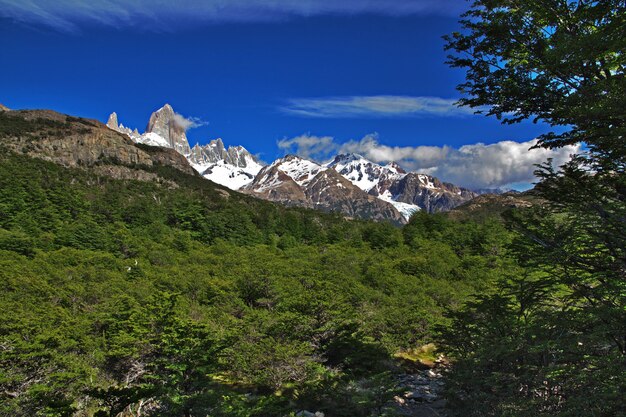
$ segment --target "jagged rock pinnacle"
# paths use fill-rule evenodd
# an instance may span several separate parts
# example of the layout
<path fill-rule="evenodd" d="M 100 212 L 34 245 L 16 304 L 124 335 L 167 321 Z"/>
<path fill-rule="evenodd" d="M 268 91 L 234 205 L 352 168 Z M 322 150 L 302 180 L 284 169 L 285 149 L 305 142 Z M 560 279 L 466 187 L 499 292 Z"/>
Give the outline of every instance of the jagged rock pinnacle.
<path fill-rule="evenodd" d="M 171 147 L 184 155 L 188 155 L 191 151 L 186 135 L 185 129 L 176 119 L 177 116 L 170 104 L 166 104 L 151 115 L 146 129 L 146 133 L 154 133 L 166 139 Z"/>
<path fill-rule="evenodd" d="M 110 128 L 114 130 L 119 130 L 119 126 L 118 119 L 116 112 L 113 112 L 109 117 L 107 122 L 106 125 Z"/>

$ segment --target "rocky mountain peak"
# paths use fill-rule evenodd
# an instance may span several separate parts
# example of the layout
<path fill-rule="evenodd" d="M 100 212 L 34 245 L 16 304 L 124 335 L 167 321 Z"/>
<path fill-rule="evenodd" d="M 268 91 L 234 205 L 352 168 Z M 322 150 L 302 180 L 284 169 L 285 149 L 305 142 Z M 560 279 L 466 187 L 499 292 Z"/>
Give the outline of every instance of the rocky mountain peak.
<path fill-rule="evenodd" d="M 397 164 L 394 160 L 386 165 L 386 167 L 397 172 L 398 173 L 402 174 L 406 174 L 407 172 L 398 164 Z"/>
<path fill-rule="evenodd" d="M 10 111 L 10 109 L 2 104 L 0 102 L 0 111 Z"/>
<path fill-rule="evenodd" d="M 293 154 L 288 154 L 283 157 L 278 159 L 274 162 L 274 164 L 278 164 L 286 162 L 296 162 L 305 160 L 305 159 L 297 155 Z"/>
<path fill-rule="evenodd" d="M 111 129 L 124 134 L 137 143 L 153 146 L 173 149 L 186 158 L 196 171 L 208 179 L 233 189 L 238 189 L 249 183 L 263 166 L 255 157 L 242 146 L 230 146 L 226 148 L 222 139 L 215 139 L 204 145 L 196 144 L 191 148 L 186 136 L 185 127 L 188 123 L 183 117 L 175 112 L 171 105 L 165 104 L 164 106 L 152 113 L 145 132 L 141 135 L 136 129 L 132 130 L 119 123 L 116 112 L 110 115 L 107 126 Z"/>
<path fill-rule="evenodd" d="M 328 168 L 314 162 L 293 154 L 289 154 L 275 161 L 272 166 L 276 167 L 282 172 L 287 175 L 300 185 L 304 185 L 311 181 L 317 174 L 327 169 Z"/>
<path fill-rule="evenodd" d="M 252 165 L 255 169 L 257 165 L 261 166 L 256 158 L 242 146 L 230 146 L 226 148 L 222 140 L 219 138 L 210 141 L 207 145 L 202 146 L 196 145 L 191 149 L 189 157 L 190 161 L 194 164 L 200 166 L 205 170 L 209 164 L 214 164 L 220 162 L 239 168 L 246 168 Z"/>
<path fill-rule="evenodd" d="M 119 126 L 117 113 L 116 112 L 112 112 L 114 113 L 111 113 L 106 124 L 108 127 L 114 130 L 119 130 Z"/>
<path fill-rule="evenodd" d="M 165 139 L 172 148 L 185 155 L 189 154 L 191 150 L 186 136 L 185 127 L 181 122 L 181 117 L 175 113 L 171 105 L 166 104 L 151 115 L 146 129 L 146 133 L 153 133 Z"/>
<path fill-rule="evenodd" d="M 208 145 L 208 146 L 219 149 L 223 150 L 225 147 L 223 142 L 221 138 L 216 138 L 218 139 L 211 140 Z"/>
<path fill-rule="evenodd" d="M 393 205 L 368 194 L 353 184 L 333 169 L 295 155 L 288 155 L 275 161 L 270 165 L 263 168 L 250 183 L 241 190 L 255 196 L 289 205 L 302 206 L 327 211 L 339 212 L 350 218 L 363 218 L 390 221 L 397 224 L 402 224 L 405 220 Z"/>
<path fill-rule="evenodd" d="M 346 164 L 351 162 L 362 161 L 366 161 L 364 157 L 359 154 L 353 153 L 346 153 L 344 154 L 340 154 L 336 155 L 332 162 L 328 165 L 330 166 L 334 166 L 340 164 Z"/>

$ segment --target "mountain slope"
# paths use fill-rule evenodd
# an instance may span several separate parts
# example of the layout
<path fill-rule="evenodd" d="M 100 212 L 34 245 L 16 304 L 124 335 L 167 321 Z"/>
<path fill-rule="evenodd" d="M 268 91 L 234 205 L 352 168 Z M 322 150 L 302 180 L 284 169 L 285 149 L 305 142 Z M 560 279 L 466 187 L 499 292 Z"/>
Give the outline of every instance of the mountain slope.
<path fill-rule="evenodd" d="M 502 220 L 502 215 L 510 210 L 525 209 L 535 206 L 542 206 L 546 204 L 546 201 L 539 197 L 536 191 L 532 189 L 524 192 L 509 192 L 498 194 L 483 194 L 463 204 L 458 206 L 446 213 L 447 217 L 457 220 L 483 221 L 486 219 L 491 219 Z"/>
<path fill-rule="evenodd" d="M 259 163 L 255 157 L 251 154 L 242 146 L 231 146 L 226 149 L 221 139 L 216 139 L 203 146 L 197 144 L 191 149 L 190 153 L 187 157 L 195 169 L 204 177 L 234 190 L 238 190 L 252 181 L 254 177 L 261 169 L 263 165 Z"/>
<path fill-rule="evenodd" d="M 472 191 L 447 183 L 442 182 L 436 178 L 428 175 L 413 173 L 409 173 L 390 184 L 385 191 L 389 193 L 393 196 L 394 201 L 416 205 L 430 213 L 447 211 L 455 207 L 476 197 L 478 194 Z"/>
<path fill-rule="evenodd" d="M 51 161 L 69 167 L 89 167 L 97 171 L 117 178 L 148 179 L 155 178 L 156 174 L 147 172 L 137 168 L 161 165 L 171 166 L 189 175 L 197 175 L 191 166 L 181 154 L 172 149 L 137 145 L 125 135 L 113 131 L 98 121 L 69 116 L 48 110 L 21 110 L 0 112 L 0 135 L 4 147 L 23 154 Z"/>
<path fill-rule="evenodd" d="M 378 220 L 387 220 L 400 225 L 405 222 L 404 217 L 391 205 L 368 194 L 354 185 L 335 170 L 293 155 L 288 155 L 263 168 L 250 184 L 243 188 L 242 191 L 258 197 L 291 205 L 296 205 L 319 209 L 325 211 L 337 211 L 348 217 Z"/>

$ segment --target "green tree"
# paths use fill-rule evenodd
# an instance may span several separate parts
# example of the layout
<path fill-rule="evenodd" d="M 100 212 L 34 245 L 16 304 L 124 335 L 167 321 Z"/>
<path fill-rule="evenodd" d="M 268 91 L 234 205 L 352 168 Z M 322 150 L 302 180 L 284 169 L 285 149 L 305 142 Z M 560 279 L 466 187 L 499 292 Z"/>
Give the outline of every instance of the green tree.
<path fill-rule="evenodd" d="M 511 226 L 519 233 L 513 249 L 530 274 L 502 277 L 496 296 L 486 294 L 454 316 L 454 324 L 443 340 L 458 357 L 458 365 L 451 375 L 451 395 L 460 411 L 475 410 L 473 415 L 518 416 L 541 414 L 564 416 L 583 415 L 606 416 L 623 415 L 625 411 L 621 396 L 626 388 L 626 181 L 625 122 L 626 96 L 625 61 L 626 4 L 622 1 L 541 1 L 477 0 L 461 21 L 464 31 L 447 36 L 451 65 L 467 69 L 466 82 L 458 87 L 466 95 L 461 102 L 511 124 L 531 118 L 560 128 L 541 136 L 538 145 L 550 148 L 585 142 L 584 151 L 558 170 L 549 163 L 539 167 L 537 190 L 547 205 L 510 216 Z M 498 389 L 504 382 L 516 388 L 509 390 Z"/>
<path fill-rule="evenodd" d="M 211 375 L 216 370 L 218 349 L 213 337 L 206 325 L 181 316 L 176 310 L 178 295 L 165 292 L 158 292 L 148 300 L 147 306 L 141 308 L 133 301 L 123 296 L 119 301 L 120 310 L 106 319 L 105 334 L 108 340 L 107 352 L 110 370 L 120 382 L 105 389 L 97 389 L 93 395 L 102 400 L 110 415 L 115 415 L 127 408 L 132 409 L 140 404 L 153 404 L 158 410 L 158 415 L 185 416 L 205 414 L 216 402 Z"/>

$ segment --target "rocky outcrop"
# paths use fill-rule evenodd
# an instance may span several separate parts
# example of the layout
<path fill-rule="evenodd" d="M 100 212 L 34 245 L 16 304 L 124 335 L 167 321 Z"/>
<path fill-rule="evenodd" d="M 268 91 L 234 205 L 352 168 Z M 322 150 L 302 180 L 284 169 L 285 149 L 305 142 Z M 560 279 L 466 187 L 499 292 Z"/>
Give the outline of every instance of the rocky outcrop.
<path fill-rule="evenodd" d="M 105 124 L 110 128 L 117 131 L 118 129 L 119 131 L 119 126 L 117 114 L 118 113 L 114 112 L 109 116 L 107 123 Z"/>
<path fill-rule="evenodd" d="M 136 129 L 132 131 L 130 128 L 126 127 L 118 122 L 118 116 L 114 111 L 109 117 L 106 126 L 113 130 L 124 134 L 128 136 L 136 142 L 137 142 L 136 138 L 140 136 Z"/>
<path fill-rule="evenodd" d="M 166 104 L 151 115 L 146 129 L 146 133 L 153 133 L 160 136 L 168 141 L 169 147 L 184 155 L 190 154 L 190 149 L 186 134 L 185 120 L 179 115 L 175 113 L 171 105 Z"/>
<path fill-rule="evenodd" d="M 6 123 L 16 122 L 20 119 L 29 121 L 28 127 L 2 139 L 2 144 L 15 151 L 71 167 L 99 167 L 103 166 L 133 168 L 133 169 L 98 169 L 103 172 L 109 172 L 111 176 L 140 179 L 147 179 L 146 175 L 139 173 L 142 167 L 150 167 L 158 164 L 171 166 L 185 173 L 195 175 L 195 172 L 183 156 L 171 149 L 143 147 L 138 146 L 128 137 L 108 128 L 99 121 L 73 117 L 47 110 L 6 111 Z"/>
<path fill-rule="evenodd" d="M 10 109 L 2 104 L 0 102 L 0 111 L 10 111 Z"/>

